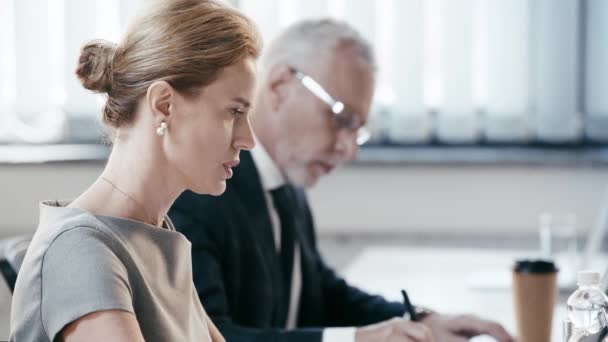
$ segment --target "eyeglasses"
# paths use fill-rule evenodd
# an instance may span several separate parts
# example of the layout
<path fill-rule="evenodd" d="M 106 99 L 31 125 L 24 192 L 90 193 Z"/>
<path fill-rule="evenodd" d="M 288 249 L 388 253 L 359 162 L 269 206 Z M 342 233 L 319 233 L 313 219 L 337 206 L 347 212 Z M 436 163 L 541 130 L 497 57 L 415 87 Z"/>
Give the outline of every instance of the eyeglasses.
<path fill-rule="evenodd" d="M 345 129 L 357 132 L 357 145 L 362 145 L 370 139 L 371 135 L 370 131 L 364 126 L 360 117 L 351 111 L 347 110 L 344 103 L 335 99 L 317 82 L 311 77 L 291 67 L 290 70 L 295 77 L 299 80 L 302 85 L 320 100 L 329 106 L 334 116 L 335 121 L 339 129 Z"/>

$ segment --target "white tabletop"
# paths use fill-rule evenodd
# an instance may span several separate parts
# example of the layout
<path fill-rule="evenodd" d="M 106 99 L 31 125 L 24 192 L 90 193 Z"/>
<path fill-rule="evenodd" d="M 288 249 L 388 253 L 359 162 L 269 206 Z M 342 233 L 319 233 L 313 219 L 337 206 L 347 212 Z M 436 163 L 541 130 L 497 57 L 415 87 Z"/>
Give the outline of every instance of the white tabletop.
<path fill-rule="evenodd" d="M 345 276 L 351 284 L 391 300 L 402 301 L 400 289 L 405 289 L 414 305 L 422 305 L 444 313 L 470 313 L 500 322 L 510 332 L 515 333 L 515 320 L 511 289 L 511 269 L 516 258 L 529 256 L 533 253 L 519 251 L 486 249 L 387 247 L 383 246 L 365 248 L 345 270 Z M 565 300 L 569 293 L 564 293 L 556 305 L 554 313 L 552 341 L 562 341 L 562 322 L 565 315 Z M 478 337 L 475 341 L 494 341 L 488 337 Z"/>

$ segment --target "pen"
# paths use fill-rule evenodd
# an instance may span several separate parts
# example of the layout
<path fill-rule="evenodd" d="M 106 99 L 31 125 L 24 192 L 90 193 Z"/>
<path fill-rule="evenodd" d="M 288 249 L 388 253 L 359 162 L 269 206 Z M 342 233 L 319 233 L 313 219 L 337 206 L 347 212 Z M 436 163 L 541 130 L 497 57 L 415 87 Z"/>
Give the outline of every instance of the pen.
<path fill-rule="evenodd" d="M 408 313 L 409 313 L 410 319 L 412 321 L 417 321 L 417 316 L 413 306 L 410 301 L 408 296 L 405 290 L 402 289 L 401 292 L 403 297 L 404 305 L 405 306 Z"/>

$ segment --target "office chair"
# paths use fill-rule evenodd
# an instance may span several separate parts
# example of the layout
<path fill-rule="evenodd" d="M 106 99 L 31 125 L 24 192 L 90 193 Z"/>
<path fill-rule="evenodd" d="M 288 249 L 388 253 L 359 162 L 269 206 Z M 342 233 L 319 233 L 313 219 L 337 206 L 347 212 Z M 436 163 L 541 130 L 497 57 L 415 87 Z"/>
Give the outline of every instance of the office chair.
<path fill-rule="evenodd" d="M 0 273 L 5 281 L 11 292 L 12 293 L 14 289 L 18 271 L 22 263 L 26 252 L 33 235 L 21 235 L 0 240 Z"/>

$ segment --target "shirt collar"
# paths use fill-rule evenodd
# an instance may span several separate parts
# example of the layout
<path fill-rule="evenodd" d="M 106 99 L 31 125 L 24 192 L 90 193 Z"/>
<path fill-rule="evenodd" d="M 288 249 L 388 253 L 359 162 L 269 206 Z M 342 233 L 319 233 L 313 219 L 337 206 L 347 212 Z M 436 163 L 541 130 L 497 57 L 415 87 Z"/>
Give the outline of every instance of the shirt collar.
<path fill-rule="evenodd" d="M 254 148 L 251 150 L 251 154 L 258 171 L 264 191 L 269 191 L 277 188 L 287 183 L 285 178 L 278 166 L 258 139 L 254 137 L 256 143 Z"/>

